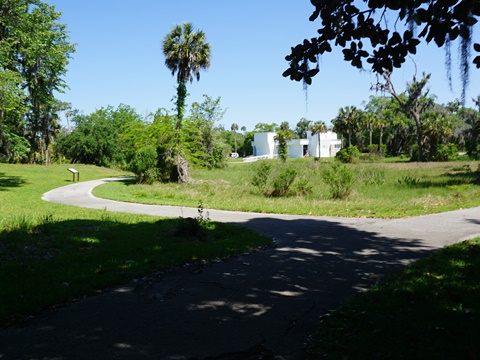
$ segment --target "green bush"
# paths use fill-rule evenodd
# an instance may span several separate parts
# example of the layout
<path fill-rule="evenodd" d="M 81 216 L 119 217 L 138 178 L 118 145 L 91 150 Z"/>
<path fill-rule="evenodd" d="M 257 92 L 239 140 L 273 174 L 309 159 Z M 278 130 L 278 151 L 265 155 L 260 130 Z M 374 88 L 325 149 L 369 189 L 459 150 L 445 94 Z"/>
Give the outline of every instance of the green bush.
<path fill-rule="evenodd" d="M 370 144 L 372 145 L 368 145 L 368 153 L 371 155 L 377 155 L 378 153 L 378 145 L 376 144 Z"/>
<path fill-rule="evenodd" d="M 385 144 L 381 144 L 379 147 L 379 153 L 378 153 L 380 157 L 385 157 L 387 153 L 387 146 Z"/>
<path fill-rule="evenodd" d="M 360 156 L 361 154 L 357 147 L 358 146 L 350 146 L 339 151 L 336 155 L 336 159 L 343 163 L 352 163 L 356 161 Z"/>
<path fill-rule="evenodd" d="M 253 178 L 252 179 L 251 184 L 256 187 L 259 191 L 261 194 L 265 193 L 268 181 L 269 178 L 272 170 L 270 165 L 266 161 L 262 161 L 259 166 L 255 169 L 255 174 Z"/>
<path fill-rule="evenodd" d="M 293 169 L 284 169 L 273 181 L 273 191 L 271 192 L 271 196 L 278 197 L 284 196 L 288 194 L 289 190 L 295 179 L 297 175 L 297 171 Z"/>
<path fill-rule="evenodd" d="M 330 165 L 323 168 L 322 174 L 322 178 L 325 183 L 329 188 L 331 197 L 334 199 L 343 199 L 348 197 L 352 192 L 355 181 L 354 173 L 347 166 L 343 165 L 337 160 Z"/>
<path fill-rule="evenodd" d="M 295 183 L 292 192 L 296 195 L 307 195 L 312 193 L 313 191 L 313 187 L 306 178 L 299 178 Z"/>
<path fill-rule="evenodd" d="M 458 150 L 454 143 L 450 143 L 447 145 L 443 144 L 438 146 L 435 156 L 435 160 L 438 161 L 452 161 L 457 159 L 458 157 Z"/>
<path fill-rule="evenodd" d="M 143 183 L 152 184 L 157 178 L 157 171 L 156 167 L 157 163 L 157 152 L 155 147 L 150 145 L 139 149 L 135 154 L 130 164 L 130 168 L 132 172 L 136 175 L 137 183 Z"/>

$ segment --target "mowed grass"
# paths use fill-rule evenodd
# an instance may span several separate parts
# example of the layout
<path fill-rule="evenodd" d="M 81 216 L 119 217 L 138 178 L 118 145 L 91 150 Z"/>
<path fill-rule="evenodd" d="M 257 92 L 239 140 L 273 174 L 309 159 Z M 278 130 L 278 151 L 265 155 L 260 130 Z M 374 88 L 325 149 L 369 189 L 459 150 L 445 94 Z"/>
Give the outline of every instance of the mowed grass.
<path fill-rule="evenodd" d="M 286 167 L 294 168 L 298 173 L 298 178 L 308 182 L 312 189 L 310 194 L 301 196 L 269 197 L 263 196 L 251 183 L 253 176 L 259 171 L 260 163 L 230 163 L 226 169 L 203 170 L 193 170 L 192 175 L 194 180 L 193 184 L 170 184 L 138 185 L 132 180 L 110 183 L 98 187 L 93 191 L 96 196 L 130 202 L 137 202 L 151 204 L 178 205 L 195 207 L 200 200 L 208 208 L 253 212 L 301 214 L 353 217 L 397 218 L 441 212 L 480 205 L 480 194 L 478 162 L 412 163 L 403 161 L 395 162 L 346 164 L 353 172 L 356 179 L 351 195 L 345 200 L 332 200 L 328 186 L 323 182 L 321 174 L 323 168 L 330 165 L 325 159 L 320 162 L 307 158 L 305 159 L 289 159 L 285 165 L 276 160 L 265 160 L 275 168 L 274 173 Z"/>
<path fill-rule="evenodd" d="M 113 213 L 45 202 L 41 198 L 46 191 L 72 183 L 72 175 L 67 170 L 68 165 L 41 166 L 0 164 L 0 324 L 7 324 L 55 305 L 67 303 L 73 299 L 96 293 L 110 286 L 160 270 L 190 262 L 204 263 L 211 259 L 221 258 L 245 251 L 251 251 L 272 241 L 245 228 L 235 227 L 231 225 L 209 222 L 204 226 L 201 241 L 197 235 L 186 232 L 180 220 L 137 215 Z M 82 181 L 126 174 L 117 171 L 91 166 L 75 165 Z"/>
<path fill-rule="evenodd" d="M 308 346 L 308 359 L 449 359 L 480 359 L 480 238 L 447 247 L 419 261 L 400 272 L 387 278 L 367 292 L 356 296 L 353 300 L 337 309 L 325 314 L 319 327 Z"/>

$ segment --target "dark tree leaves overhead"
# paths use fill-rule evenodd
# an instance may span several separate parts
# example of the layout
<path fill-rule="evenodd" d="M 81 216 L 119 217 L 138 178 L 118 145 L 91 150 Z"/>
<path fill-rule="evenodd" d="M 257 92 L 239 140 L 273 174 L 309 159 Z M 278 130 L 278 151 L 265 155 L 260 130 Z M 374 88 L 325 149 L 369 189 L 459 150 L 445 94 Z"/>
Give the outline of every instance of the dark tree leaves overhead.
<path fill-rule="evenodd" d="M 356 68 L 364 68 L 366 63 L 374 72 L 381 74 L 386 70 L 391 71 L 402 66 L 409 54 L 415 54 L 421 41 L 434 42 L 437 46 L 446 48 L 446 64 L 449 69 L 451 42 L 458 41 L 461 60 L 460 68 L 464 89 L 468 83 L 468 71 L 471 59 L 471 48 L 477 53 L 473 60 L 476 67 L 480 69 L 480 44 L 472 44 L 472 28 L 477 22 L 480 15 L 480 0 L 310 0 L 315 9 L 309 20 L 321 22 L 317 37 L 304 41 L 291 49 L 291 53 L 286 58 L 290 66 L 282 75 L 311 85 L 312 79 L 319 71 L 318 56 L 331 51 L 334 45 L 343 48 L 344 59 Z"/>

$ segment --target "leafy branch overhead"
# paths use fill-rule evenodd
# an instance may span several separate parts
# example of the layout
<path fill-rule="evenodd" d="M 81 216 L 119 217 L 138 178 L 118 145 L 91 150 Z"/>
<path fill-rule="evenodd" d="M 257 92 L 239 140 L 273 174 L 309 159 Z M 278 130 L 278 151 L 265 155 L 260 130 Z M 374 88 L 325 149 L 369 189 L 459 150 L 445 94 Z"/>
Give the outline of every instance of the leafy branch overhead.
<path fill-rule="evenodd" d="M 477 23 L 480 12 L 480 2 L 475 0 L 340 0 L 336 1 L 326 0 L 310 0 L 315 9 L 309 21 L 321 20 L 321 26 L 318 30 L 319 36 L 292 47 L 291 52 L 286 58 L 290 67 L 282 74 L 292 80 L 301 81 L 311 85 L 312 79 L 319 71 L 318 56 L 332 51 L 332 46 L 339 46 L 343 49 L 344 59 L 356 68 L 363 68 L 365 60 L 374 72 L 381 74 L 386 70 L 390 71 L 401 66 L 409 54 L 415 54 L 421 41 L 429 43 L 434 41 L 438 47 L 445 47 L 447 71 L 450 78 L 450 43 L 459 40 L 460 64 L 464 88 L 468 82 L 468 71 L 471 58 L 470 53 L 472 46 L 472 28 Z M 480 69 L 480 54 L 472 61 Z M 473 49 L 479 54 L 480 44 L 473 44 Z"/>

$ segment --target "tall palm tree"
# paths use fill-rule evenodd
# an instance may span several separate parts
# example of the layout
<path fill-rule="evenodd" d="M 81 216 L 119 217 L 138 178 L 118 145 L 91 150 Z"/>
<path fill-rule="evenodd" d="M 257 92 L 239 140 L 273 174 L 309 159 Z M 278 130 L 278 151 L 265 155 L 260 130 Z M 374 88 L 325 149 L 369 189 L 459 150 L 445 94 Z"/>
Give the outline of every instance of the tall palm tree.
<path fill-rule="evenodd" d="M 206 42 L 206 37 L 204 32 L 199 30 L 195 31 L 191 23 L 186 22 L 181 25 L 176 25 L 166 36 L 163 42 L 163 52 L 165 56 L 165 64 L 172 73 L 172 76 L 177 75 L 177 97 L 176 101 L 177 111 L 177 130 L 180 130 L 185 108 L 185 100 L 187 95 L 186 84 L 188 81 L 192 83 L 195 77 L 198 82 L 200 78 L 200 70 L 207 70 L 210 66 L 211 48 L 209 43 Z"/>
<path fill-rule="evenodd" d="M 175 138 L 176 138 L 175 144 L 176 148 L 178 180 L 180 182 L 188 182 L 187 165 L 180 155 L 180 133 L 185 107 L 185 100 L 187 96 L 186 82 L 192 83 L 195 77 L 198 82 L 200 78 L 200 70 L 204 70 L 208 69 L 210 65 L 211 49 L 210 44 L 206 42 L 206 37 L 203 31 L 195 31 L 191 23 L 184 23 L 174 27 L 165 37 L 163 43 L 163 52 L 165 56 L 165 65 L 171 70 L 172 76 L 177 75 L 177 95 L 176 99 L 177 115 Z"/>
<path fill-rule="evenodd" d="M 316 133 L 318 137 L 318 158 L 321 159 L 321 133 L 327 133 L 328 129 L 326 125 L 323 121 L 318 121 L 310 125 L 310 130 L 314 136 Z"/>
<path fill-rule="evenodd" d="M 234 123 L 231 126 L 231 131 L 232 131 L 234 135 L 235 149 L 235 153 L 237 153 L 237 146 L 236 135 L 236 131 L 238 131 L 239 127 L 238 128 L 238 124 Z"/>
<path fill-rule="evenodd" d="M 369 145 L 371 146 L 373 143 L 373 129 L 379 127 L 380 121 L 380 119 L 377 114 L 376 114 L 372 112 L 365 112 L 363 117 L 364 123 L 367 127 L 369 132 Z"/>

